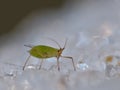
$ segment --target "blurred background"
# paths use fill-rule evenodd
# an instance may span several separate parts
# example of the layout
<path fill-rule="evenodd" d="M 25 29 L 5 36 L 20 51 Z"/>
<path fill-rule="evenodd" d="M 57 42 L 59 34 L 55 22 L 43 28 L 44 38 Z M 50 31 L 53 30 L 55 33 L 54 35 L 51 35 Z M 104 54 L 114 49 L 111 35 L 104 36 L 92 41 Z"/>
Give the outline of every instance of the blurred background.
<path fill-rule="evenodd" d="M 11 30 L 13 30 L 16 25 L 23 19 L 32 12 L 38 10 L 52 9 L 55 8 L 53 9 L 58 9 L 58 10 L 63 6 L 66 1 L 67 0 L 33 0 L 35 1 L 31 0 L 30 1 L 28 0 L 23 1 L 25 0 L 18 1 L 14 0 L 8 1 L 10 0 L 6 0 L 2 1 L 4 0 L 0 1 L 0 12 L 1 10 L 0 19 L 0 33 L 5 33 Z"/>

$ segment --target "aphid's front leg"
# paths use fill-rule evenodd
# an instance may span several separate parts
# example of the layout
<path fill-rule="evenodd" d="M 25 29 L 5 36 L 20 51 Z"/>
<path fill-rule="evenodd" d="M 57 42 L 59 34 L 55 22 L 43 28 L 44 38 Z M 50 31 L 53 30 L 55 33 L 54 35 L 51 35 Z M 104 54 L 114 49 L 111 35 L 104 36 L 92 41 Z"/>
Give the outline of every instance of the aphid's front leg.
<path fill-rule="evenodd" d="M 57 57 L 57 61 L 58 71 L 60 71 L 59 59 L 59 57 Z"/>
<path fill-rule="evenodd" d="M 39 67 L 39 71 L 41 69 L 43 61 L 43 59 L 42 59 Z"/>
<path fill-rule="evenodd" d="M 27 63 L 31 56 L 30 54 L 26 61 L 23 67 L 23 71 L 24 70 Z"/>
<path fill-rule="evenodd" d="M 76 69 L 73 58 L 69 56 L 62 56 L 60 57 L 67 58 L 68 58 L 72 60 L 72 64 L 73 64 L 74 71 L 76 71 Z"/>

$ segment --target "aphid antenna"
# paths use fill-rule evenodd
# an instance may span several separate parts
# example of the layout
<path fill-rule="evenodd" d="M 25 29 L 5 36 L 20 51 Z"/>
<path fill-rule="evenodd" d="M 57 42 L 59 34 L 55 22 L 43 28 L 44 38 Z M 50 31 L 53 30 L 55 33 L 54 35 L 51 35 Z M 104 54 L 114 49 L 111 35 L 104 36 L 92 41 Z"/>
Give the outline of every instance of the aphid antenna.
<path fill-rule="evenodd" d="M 65 49 L 68 39 L 69 38 L 66 38 L 65 43 L 63 49 Z"/>
<path fill-rule="evenodd" d="M 49 39 L 56 43 L 57 44 L 59 48 L 61 48 L 60 44 L 58 42 L 51 38 L 47 38 Z"/>

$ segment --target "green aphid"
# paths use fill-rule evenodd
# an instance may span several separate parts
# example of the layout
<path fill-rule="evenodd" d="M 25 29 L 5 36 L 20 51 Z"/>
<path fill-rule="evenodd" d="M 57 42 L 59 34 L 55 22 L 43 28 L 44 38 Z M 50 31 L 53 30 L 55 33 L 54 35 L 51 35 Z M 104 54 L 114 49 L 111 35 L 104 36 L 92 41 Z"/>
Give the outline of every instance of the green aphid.
<path fill-rule="evenodd" d="M 67 58 L 71 59 L 72 61 L 73 67 L 75 71 L 76 69 L 74 63 L 73 58 L 69 56 L 63 56 L 61 55 L 63 51 L 65 48 L 67 40 L 66 39 L 65 44 L 63 48 L 60 47 L 60 46 L 55 40 L 51 39 L 53 41 L 59 46 L 59 49 L 44 45 L 38 45 L 36 46 L 24 45 L 31 48 L 29 51 L 30 54 L 25 63 L 23 67 L 23 71 L 24 70 L 27 63 L 31 56 L 41 59 L 41 63 L 40 64 L 39 69 L 41 69 L 42 64 L 45 59 L 55 57 L 57 58 L 57 61 L 58 71 L 60 71 L 59 59 L 60 57 Z"/>

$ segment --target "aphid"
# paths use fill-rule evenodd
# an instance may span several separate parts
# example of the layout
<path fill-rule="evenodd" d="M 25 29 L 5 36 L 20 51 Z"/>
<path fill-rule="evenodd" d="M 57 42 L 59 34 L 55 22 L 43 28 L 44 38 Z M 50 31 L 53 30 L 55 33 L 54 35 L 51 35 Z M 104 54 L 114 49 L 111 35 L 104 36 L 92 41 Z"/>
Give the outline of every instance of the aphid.
<path fill-rule="evenodd" d="M 44 45 L 40 45 L 34 46 L 24 45 L 31 48 L 29 51 L 30 54 L 25 63 L 23 67 L 23 71 L 24 70 L 27 63 L 31 56 L 41 59 L 41 63 L 40 64 L 39 69 L 41 69 L 42 64 L 44 60 L 48 58 L 55 57 L 57 58 L 57 61 L 58 71 L 60 71 L 59 58 L 61 57 L 71 59 L 72 61 L 73 67 L 75 71 L 76 69 L 76 68 L 72 57 L 68 56 L 63 56 L 61 55 L 63 51 L 65 48 L 67 41 L 68 40 L 66 40 L 63 48 L 60 47 L 59 43 L 52 39 L 50 40 L 54 41 L 59 47 L 59 49 L 52 47 Z"/>

